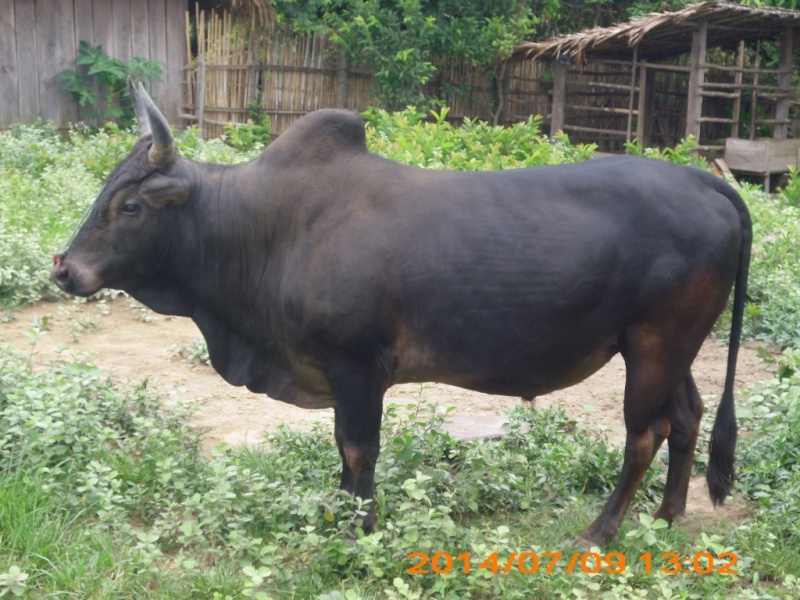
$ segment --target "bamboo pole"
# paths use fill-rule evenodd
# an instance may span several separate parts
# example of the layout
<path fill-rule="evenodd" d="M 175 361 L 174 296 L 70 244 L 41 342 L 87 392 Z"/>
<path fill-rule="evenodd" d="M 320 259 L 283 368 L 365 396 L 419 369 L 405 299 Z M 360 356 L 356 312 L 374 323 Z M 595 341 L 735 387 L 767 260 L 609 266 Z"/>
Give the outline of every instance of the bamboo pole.
<path fill-rule="evenodd" d="M 628 113 L 626 133 L 626 141 L 630 142 L 632 133 L 632 122 L 634 110 L 634 100 L 636 85 L 636 78 L 638 62 L 638 45 L 634 47 L 630 78 L 630 92 L 628 106 Z"/>
<path fill-rule="evenodd" d="M 187 59 L 186 63 L 188 66 L 192 66 L 193 59 L 191 51 L 190 30 L 190 22 L 191 20 L 190 13 L 187 9 L 185 12 L 185 31 L 186 39 Z M 187 100 L 190 105 L 194 106 L 194 73 L 192 69 L 188 69 L 186 72 L 187 94 Z"/>
<path fill-rule="evenodd" d="M 775 125 L 773 131 L 774 138 L 778 139 L 787 138 L 790 129 L 787 126 L 790 107 L 790 101 L 793 97 L 792 90 L 792 69 L 793 47 L 793 28 L 787 27 L 781 35 L 779 46 L 779 71 L 777 85 L 778 90 L 787 92 L 787 94 L 777 100 L 775 112 Z"/>
<path fill-rule="evenodd" d="M 205 89 L 206 80 L 205 55 L 198 56 L 198 72 L 197 83 L 198 87 L 197 118 L 197 124 L 201 133 L 201 138 L 205 137 L 204 136 L 205 103 Z"/>
<path fill-rule="evenodd" d="M 753 88 L 751 92 L 750 123 L 749 139 L 753 140 L 755 136 L 756 124 L 757 100 L 757 88 L 759 81 L 759 74 L 758 69 L 760 65 L 760 40 L 756 42 L 756 48 L 754 65 L 756 70 L 753 77 Z"/>

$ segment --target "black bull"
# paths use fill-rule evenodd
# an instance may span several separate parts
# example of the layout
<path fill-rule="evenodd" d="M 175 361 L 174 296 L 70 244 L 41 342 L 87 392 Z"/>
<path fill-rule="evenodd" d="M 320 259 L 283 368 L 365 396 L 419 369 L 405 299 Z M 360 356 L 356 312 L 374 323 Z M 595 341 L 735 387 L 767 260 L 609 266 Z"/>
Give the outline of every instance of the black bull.
<path fill-rule="evenodd" d="M 127 157 L 112 171 L 88 218 L 66 252 L 54 257 L 53 278 L 65 292 L 85 297 L 106 286 L 124 290 L 157 312 L 192 317 L 206 338 L 212 365 L 227 381 L 302 407 L 334 407 L 336 443 L 342 458 L 341 487 L 363 498 L 373 498 L 383 397 L 388 387 L 400 382 L 439 381 L 487 393 L 531 397 L 575 384 L 598 370 L 618 351 L 627 363 L 623 413 L 628 434 L 619 482 L 598 518 L 582 534 L 583 540 L 600 545 L 615 536 L 629 504 L 662 441 L 669 440 L 669 468 L 663 503 L 655 515 L 670 520 L 683 514 L 703 404 L 689 368 L 735 287 L 727 377 L 712 436 L 707 478 L 712 499 L 722 503 L 732 485 L 736 426 L 733 401 L 734 372 L 740 336 L 751 241 L 751 222 L 744 202 L 726 182 L 699 170 L 633 157 L 594 160 L 583 164 L 476 173 L 430 171 L 398 164 L 367 152 L 363 123 L 356 113 L 330 110 L 315 112 L 297 121 L 256 160 L 237 166 L 202 164 L 182 158 L 175 151 L 169 125 L 141 87 L 132 91 L 142 136 Z M 367 532 L 377 525 L 373 506 L 363 522 Z"/>

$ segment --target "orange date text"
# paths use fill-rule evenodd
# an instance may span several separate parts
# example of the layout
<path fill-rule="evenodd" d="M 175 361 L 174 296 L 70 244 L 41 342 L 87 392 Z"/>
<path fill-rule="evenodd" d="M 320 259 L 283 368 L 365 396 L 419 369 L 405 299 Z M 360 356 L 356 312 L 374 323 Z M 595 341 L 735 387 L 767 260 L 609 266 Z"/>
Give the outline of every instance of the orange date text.
<path fill-rule="evenodd" d="M 516 552 L 503 556 L 495 552 L 486 556 L 474 557 L 469 551 L 456 555 L 446 552 L 427 553 L 423 552 L 412 552 L 407 557 L 413 564 L 406 570 L 411 575 L 443 574 L 457 572 L 467 574 L 476 569 L 489 571 L 494 574 L 508 574 L 515 570 L 525 575 L 540 572 L 551 574 L 557 569 L 563 569 L 566 574 L 581 572 L 591 574 L 602 572 L 621 575 L 627 568 L 638 568 L 649 574 L 656 570 L 667 574 L 737 574 L 735 567 L 739 556 L 731 552 L 724 552 L 717 555 L 707 552 L 700 552 L 685 556 L 672 552 L 653 555 L 649 552 L 640 555 L 630 562 L 623 553 L 617 552 L 603 554 L 596 552 Z"/>

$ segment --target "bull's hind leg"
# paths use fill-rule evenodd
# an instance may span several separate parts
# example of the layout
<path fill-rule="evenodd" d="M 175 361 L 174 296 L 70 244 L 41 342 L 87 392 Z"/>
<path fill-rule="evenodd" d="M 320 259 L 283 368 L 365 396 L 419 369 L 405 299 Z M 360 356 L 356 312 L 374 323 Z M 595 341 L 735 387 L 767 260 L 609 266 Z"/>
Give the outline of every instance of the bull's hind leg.
<path fill-rule="evenodd" d="M 632 499 L 664 438 L 668 438 L 670 447 L 670 463 L 665 499 L 656 515 L 670 518 L 681 514 L 685 508 L 686 493 L 702 405 L 689 370 L 702 344 L 725 305 L 732 283 L 733 273 L 724 273 L 707 268 L 697 271 L 682 284 L 674 286 L 672 293 L 660 295 L 660 301 L 651 304 L 642 320 L 623 331 L 619 339 L 620 349 L 626 363 L 626 384 L 624 400 L 624 415 L 627 433 L 623 466 L 617 485 L 599 516 L 580 536 L 589 543 L 601 545 L 617 535 L 622 520 Z"/>
<path fill-rule="evenodd" d="M 632 327 L 623 335 L 622 352 L 626 362 L 627 373 L 624 401 L 624 415 L 627 433 L 623 466 L 616 486 L 598 518 L 580 536 L 591 544 L 601 546 L 617 535 L 620 525 L 633 498 L 655 454 L 665 438 L 672 435 L 670 422 L 671 402 L 680 383 L 686 375 L 702 341 L 702 337 L 694 343 L 674 344 L 667 333 L 653 326 L 641 325 Z"/>
<path fill-rule="evenodd" d="M 669 417 L 670 431 L 668 439 L 669 455 L 669 464 L 664 497 L 661 505 L 654 515 L 657 518 L 662 518 L 670 522 L 675 518 L 685 514 L 686 502 L 697 438 L 699 433 L 700 423 L 704 408 L 703 403 L 692 375 L 688 374 L 677 388 L 669 405 Z"/>

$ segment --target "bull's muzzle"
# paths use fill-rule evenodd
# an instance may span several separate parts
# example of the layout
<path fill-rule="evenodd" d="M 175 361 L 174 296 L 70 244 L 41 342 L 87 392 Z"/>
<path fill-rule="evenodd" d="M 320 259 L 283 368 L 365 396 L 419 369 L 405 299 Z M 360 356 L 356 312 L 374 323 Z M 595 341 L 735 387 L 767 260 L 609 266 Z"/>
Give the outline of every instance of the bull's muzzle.
<path fill-rule="evenodd" d="M 51 278 L 62 291 L 75 296 L 88 297 L 100 290 L 103 286 L 103 282 L 92 265 L 88 265 L 82 260 L 71 254 L 68 260 L 66 250 L 53 255 L 53 264 L 51 268 Z"/>
<path fill-rule="evenodd" d="M 68 267 L 64 262 L 67 252 L 63 251 L 52 255 L 53 265 L 51 268 L 51 278 L 62 291 L 69 293 L 73 293 L 70 277 L 70 271 Z"/>

